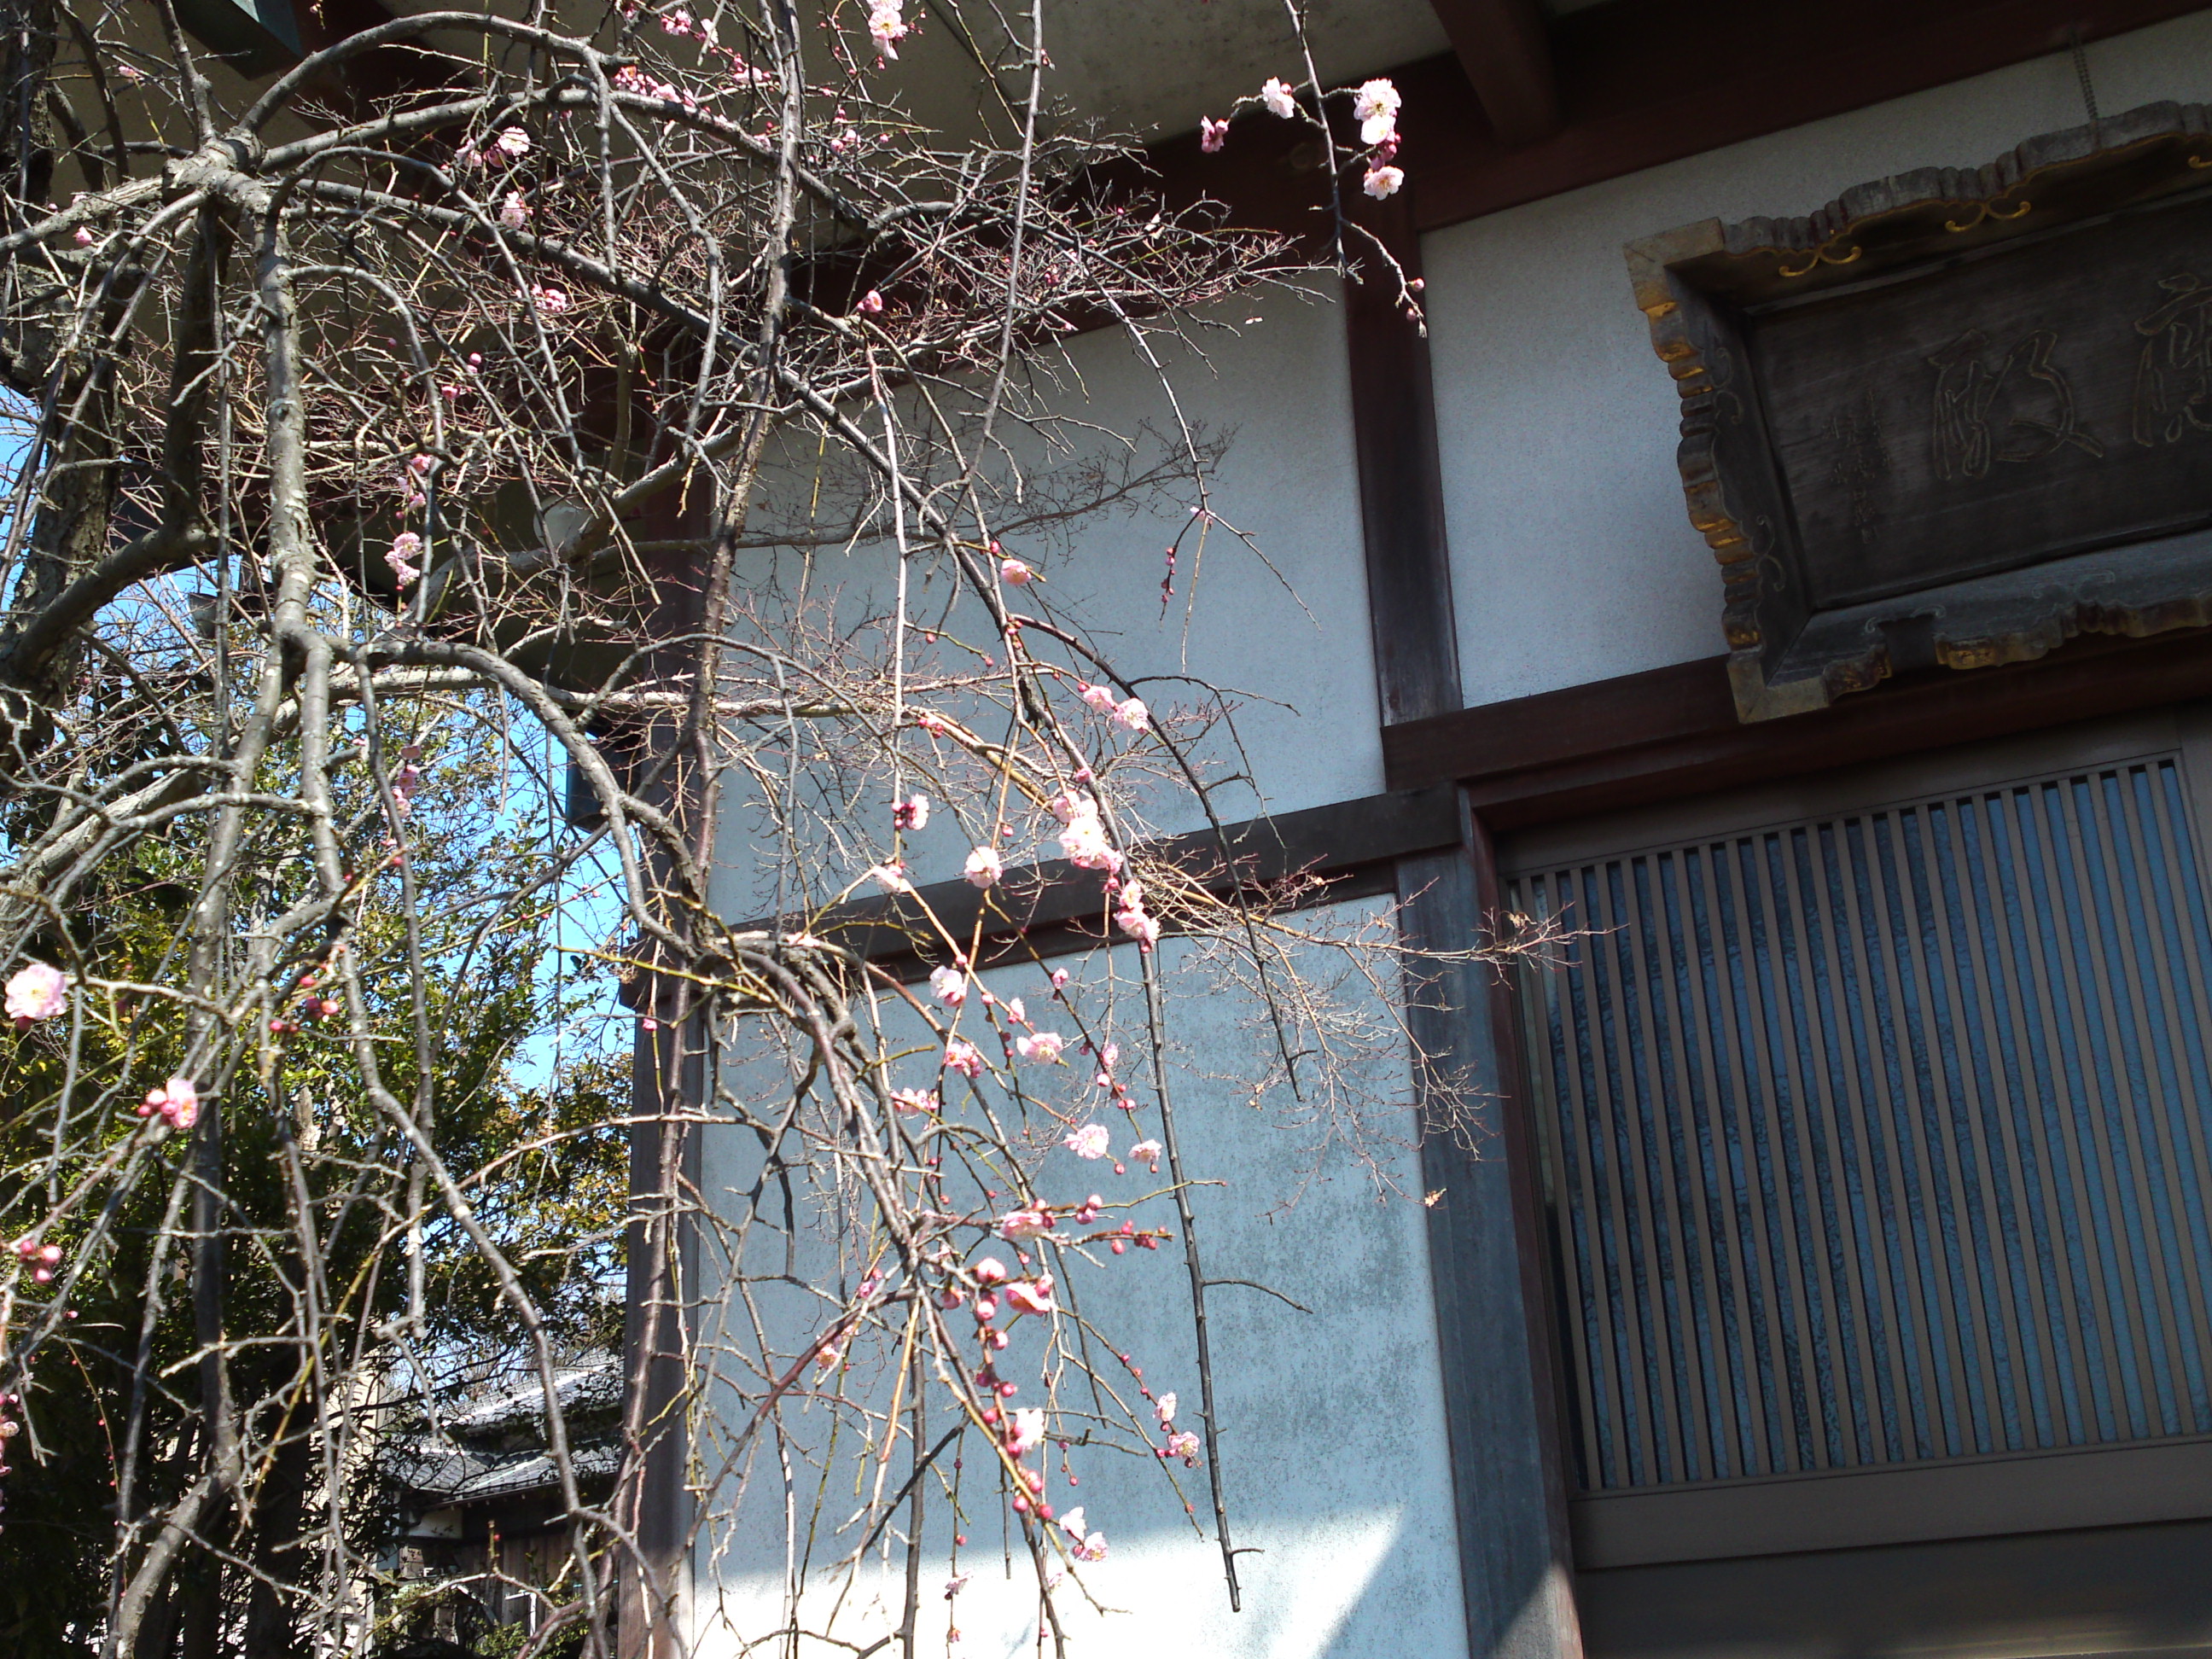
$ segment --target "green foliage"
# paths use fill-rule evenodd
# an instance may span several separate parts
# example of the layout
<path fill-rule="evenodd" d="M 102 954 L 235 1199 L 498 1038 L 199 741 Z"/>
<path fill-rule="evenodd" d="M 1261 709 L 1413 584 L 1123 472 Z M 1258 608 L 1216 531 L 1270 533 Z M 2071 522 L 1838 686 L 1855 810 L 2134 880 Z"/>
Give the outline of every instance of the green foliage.
<path fill-rule="evenodd" d="M 553 978 L 563 918 L 557 891 L 543 887 L 550 831 L 526 818 L 492 710 L 477 706 L 438 727 L 411 813 L 394 827 L 365 768 L 348 775 L 346 849 L 368 872 L 312 957 L 276 963 L 277 1001 L 225 1011 L 232 1069 L 199 1081 L 205 1110 L 221 1114 L 228 1264 L 221 1290 L 231 1393 L 260 1443 L 308 1446 L 313 1348 L 337 1370 L 409 1310 L 400 1211 L 419 1158 L 366 1090 L 349 1012 L 330 969 L 336 949 L 350 957 L 384 1086 L 428 1121 L 438 1154 L 563 1343 L 580 1347 L 614 1337 L 626 1162 L 623 1057 L 597 1047 L 584 1017 L 610 1000 L 603 977 Z M 182 982 L 183 939 L 205 848 L 191 817 L 122 849 L 62 904 L 25 954 L 64 966 L 76 981 L 70 1013 L 0 1037 L 0 1226 L 9 1238 L 33 1231 L 64 1253 L 52 1285 L 18 1279 L 0 1347 L 13 1350 L 51 1314 L 54 1328 L 28 1363 L 0 1515 L 0 1653 L 85 1653 L 105 1611 L 120 1469 L 136 1424 L 135 1514 L 172 1502 L 202 1467 L 200 1370 L 195 1361 L 188 1167 L 195 1137 L 153 1132 L 134 1105 L 185 1061 L 191 1005 L 155 989 Z M 519 1340 L 520 1328 L 487 1261 L 450 1218 L 436 1219 L 423 1236 L 426 1297 L 412 1341 L 416 1354 L 478 1353 Z M 250 839 L 231 954 L 248 957 L 257 928 L 312 895 L 311 847 L 298 820 L 265 815 Z M 358 1546 L 373 1557 L 390 1511 L 363 1457 L 347 1495 Z M 253 1473 L 272 1515 L 316 1499 L 277 1456 Z M 525 1063 L 525 1044 L 563 1030 L 580 1051 L 555 1066 Z M 0 831 L 20 845 L 54 809 L 33 799 Z M 234 1610 L 247 1578 L 232 1571 L 219 1590 Z M 356 1428 L 364 1444 L 390 1425 L 366 1413 Z M 404 837 L 405 867 L 391 857 L 393 829 Z"/>

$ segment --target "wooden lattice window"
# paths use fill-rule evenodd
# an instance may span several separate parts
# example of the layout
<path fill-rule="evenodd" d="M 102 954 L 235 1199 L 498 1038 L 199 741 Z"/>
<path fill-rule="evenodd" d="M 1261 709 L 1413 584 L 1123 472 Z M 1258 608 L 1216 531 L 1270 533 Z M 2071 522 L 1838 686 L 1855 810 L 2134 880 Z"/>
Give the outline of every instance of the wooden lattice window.
<path fill-rule="evenodd" d="M 1572 1473 L 1589 1496 L 2212 1436 L 2212 911 L 2180 756 L 2167 754 L 1520 870 L 1509 884 L 1515 907 L 1575 931 L 1565 965 L 1528 972 L 1521 993 L 1524 1060 L 1540 1133 L 1571 1395 Z"/>

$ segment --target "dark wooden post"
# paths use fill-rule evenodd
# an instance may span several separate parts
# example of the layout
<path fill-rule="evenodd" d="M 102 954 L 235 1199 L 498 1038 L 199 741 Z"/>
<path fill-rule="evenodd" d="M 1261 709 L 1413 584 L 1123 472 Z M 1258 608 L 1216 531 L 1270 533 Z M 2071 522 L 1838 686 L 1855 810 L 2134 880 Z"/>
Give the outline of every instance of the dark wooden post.
<path fill-rule="evenodd" d="M 1582 1644 L 1571 1593 L 1552 1343 L 1542 1286 L 1543 1244 L 1531 1145 L 1516 1102 L 1510 997 L 1487 967 L 1464 962 L 1408 979 L 1421 1113 L 1424 1186 L 1442 1194 L 1427 1213 L 1470 1659 L 1579 1659 Z M 1366 568 L 1380 704 L 1386 726 L 1457 710 L 1461 688 L 1429 353 L 1425 334 L 1399 310 L 1394 284 L 1379 276 L 1347 286 L 1346 324 Z M 1462 953 L 1482 943 L 1498 896 L 1489 836 L 1463 802 L 1462 847 L 1400 859 L 1395 878 L 1407 941 L 1417 950 Z M 1402 193 L 1366 217 L 1412 277 L 1419 274 L 1413 206 Z M 1477 1141 L 1449 1107 L 1470 1096 L 1481 1104 Z"/>
<path fill-rule="evenodd" d="M 688 1652 L 696 1509 L 691 1480 L 692 1314 L 700 1299 L 696 1223 L 688 1212 L 699 1189 L 700 1146 L 692 1122 L 708 1102 L 714 1072 L 708 1023 L 687 978 L 645 969 L 625 999 L 641 1018 L 634 1050 L 629 1172 L 630 1214 L 626 1231 L 625 1422 L 635 1434 L 616 1514 L 629 1530 L 637 1556 L 624 1563 L 618 1589 L 622 1659 L 679 1659 Z M 698 633 L 705 611 L 707 507 L 663 497 L 646 510 L 651 533 L 665 545 L 693 545 L 653 556 L 647 564 L 655 591 L 648 626 L 655 641 L 684 640 Z M 675 724 L 663 721 L 639 733 L 627 758 L 635 769 L 665 762 L 652 795 L 690 837 L 711 849 L 710 788 L 690 757 L 673 752 Z M 678 676 L 696 666 L 697 645 L 665 647 L 647 672 Z"/>

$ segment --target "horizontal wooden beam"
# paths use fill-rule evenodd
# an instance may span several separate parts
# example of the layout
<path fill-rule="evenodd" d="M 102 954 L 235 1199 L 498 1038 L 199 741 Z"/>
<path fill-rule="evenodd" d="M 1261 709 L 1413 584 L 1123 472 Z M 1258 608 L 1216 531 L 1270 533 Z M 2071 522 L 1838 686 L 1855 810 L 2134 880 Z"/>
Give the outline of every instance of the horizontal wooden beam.
<path fill-rule="evenodd" d="M 1723 657 L 1714 657 L 1384 728 L 1385 778 L 1402 790 L 1460 780 L 1485 823 L 1500 830 L 1884 758 L 2212 694 L 2212 630 L 2188 629 L 2139 640 L 2089 635 L 2035 661 L 1966 672 L 1935 670 L 1850 696 L 1814 713 L 1746 726 L 1737 720 Z"/>
<path fill-rule="evenodd" d="M 1146 843 L 1137 851 L 1139 860 L 1172 865 L 1224 894 L 1306 874 L 1325 882 L 1305 902 L 1333 902 L 1390 890 L 1393 860 L 1459 844 L 1461 832 L 1455 793 L 1449 785 L 1369 797 L 1259 818 Z M 987 947 L 1020 943 L 1045 955 L 1090 948 L 1105 940 L 1111 908 L 1100 874 L 1056 859 L 1010 870 L 995 887 L 983 891 L 959 879 L 928 884 L 913 894 L 853 901 L 805 921 L 811 933 L 875 962 L 927 962 L 943 955 L 936 923 L 958 939 L 981 933 Z M 746 924 L 746 929 L 769 931 L 777 925 L 766 919 Z"/>
<path fill-rule="evenodd" d="M 1475 91 L 1493 137 L 1504 147 L 1516 148 L 1551 137 L 1562 126 L 1560 102 L 1550 50 L 1546 19 L 1537 0 L 1431 0 L 1431 6 L 1453 46 L 1455 57 Z"/>
<path fill-rule="evenodd" d="M 2212 1516 L 2212 1441 L 2197 1439 L 2051 1451 L 1593 1494 L 1571 1502 L 1577 1564 L 1589 1570 L 2183 1520 Z"/>

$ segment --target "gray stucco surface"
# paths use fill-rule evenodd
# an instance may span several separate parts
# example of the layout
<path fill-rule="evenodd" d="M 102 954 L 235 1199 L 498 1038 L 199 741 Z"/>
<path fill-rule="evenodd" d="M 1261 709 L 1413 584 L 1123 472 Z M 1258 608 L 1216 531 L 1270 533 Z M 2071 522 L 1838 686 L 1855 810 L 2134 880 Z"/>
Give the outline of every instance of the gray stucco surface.
<path fill-rule="evenodd" d="M 1228 1501 L 1243 1583 L 1243 1611 L 1228 1609 L 1203 1471 L 1174 1467 L 1179 1494 L 1152 1459 L 1093 1447 L 1068 1454 L 1079 1489 L 1054 1472 L 1048 1498 L 1063 1509 L 1078 1502 L 1111 1542 L 1107 1559 L 1083 1570 L 1083 1585 L 1109 1613 L 1089 1611 L 1073 1583 L 1060 1595 L 1077 1655 L 1249 1656 L 1251 1659 L 1386 1659 L 1411 1651 L 1446 1659 L 1465 1649 L 1418 1170 L 1407 1139 L 1403 1048 L 1374 1045 L 1356 1070 L 1382 1106 L 1369 1146 L 1401 1193 L 1381 1196 L 1369 1174 L 1340 1152 L 1315 1158 L 1315 1130 L 1279 1091 L 1255 1109 L 1244 1089 L 1268 1064 L 1255 1000 L 1198 977 L 1187 945 L 1170 940 L 1161 947 L 1170 995 L 1175 1094 L 1189 1176 L 1212 1182 L 1194 1195 L 1207 1274 L 1263 1282 L 1311 1311 L 1242 1286 L 1219 1286 L 1210 1294 Z M 1181 1243 L 1072 1270 L 1065 1279 L 1083 1314 L 1142 1366 L 1148 1386 L 1179 1394 L 1185 1425 L 1199 1414 Z M 945 1598 L 947 1506 L 933 1493 L 922 1607 L 927 1644 L 934 1650 L 956 1619 L 969 1659 L 1006 1659 L 1034 1650 L 1035 1593 L 1024 1560 L 1004 1567 L 1000 1500 L 971 1492 L 962 1570 L 974 1577 L 950 1606 Z M 703 1608 L 702 1653 L 730 1653 L 773 1615 L 783 1558 L 783 1531 L 767 1486 L 754 1486 L 767 1510 L 748 1510 L 702 1549 L 702 1572 L 726 1599 Z M 1042 1192 L 1157 1193 L 1166 1181 L 1133 1164 L 1125 1176 L 1058 1148 L 1046 1153 Z M 1126 1000 L 1135 954 L 1125 947 L 1076 963 L 1076 994 L 1092 1006 L 1113 971 Z M 896 1559 L 881 1577 L 865 1571 L 841 1629 L 850 1635 L 866 1621 L 871 1601 L 896 1607 L 902 1565 Z M 1017 1404 L 1039 1403 L 1036 1334 L 1023 1332 L 1002 1366 L 1023 1384 Z M 725 1139 L 709 1154 L 708 1188 L 727 1192 L 749 1178 L 744 1146 Z M 1000 995 L 1025 994 L 1039 1023 L 1041 972 L 1034 968 L 990 975 Z M 1173 1227 L 1173 1211 L 1160 1195 L 1134 1212 L 1140 1225 Z M 836 1520 L 849 1507 L 851 1468 L 832 1458 Z M 1148 1109 L 1132 1131 L 1115 1125 L 1115 1152 L 1157 1123 Z M 1060 1397 L 1079 1405 L 1088 1390 L 1069 1379 Z M 1375 912 L 1343 906 L 1338 921 Z"/>

